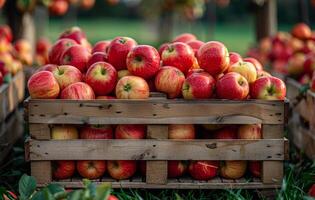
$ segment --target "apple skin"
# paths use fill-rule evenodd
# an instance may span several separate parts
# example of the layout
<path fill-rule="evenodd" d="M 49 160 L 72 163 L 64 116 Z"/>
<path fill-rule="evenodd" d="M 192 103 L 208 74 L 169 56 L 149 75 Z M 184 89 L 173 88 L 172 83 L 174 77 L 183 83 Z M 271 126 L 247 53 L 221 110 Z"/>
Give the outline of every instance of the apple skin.
<path fill-rule="evenodd" d="M 93 46 L 92 53 L 93 54 L 97 52 L 106 53 L 107 51 L 107 49 L 111 41 L 109 40 L 103 40 L 105 41 L 100 41 L 94 44 L 96 45 Z"/>
<path fill-rule="evenodd" d="M 116 95 L 117 99 L 148 99 L 149 97 L 149 87 L 146 81 L 140 77 L 134 76 L 125 76 L 119 80 L 116 86 Z"/>
<path fill-rule="evenodd" d="M 184 99 L 204 99 L 211 98 L 214 92 L 216 82 L 214 78 L 210 75 L 205 75 L 202 73 L 195 73 L 191 75 L 184 81 L 182 88 L 182 94 Z"/>
<path fill-rule="evenodd" d="M 67 0 L 54 0 L 52 1 L 51 1 L 48 7 L 49 11 L 50 14 L 58 16 L 62 16 L 63 15 L 68 11 L 69 7 L 69 2 L 68 4 Z"/>
<path fill-rule="evenodd" d="M 257 77 L 257 73 L 256 69 L 252 63 L 243 61 L 245 62 L 239 62 L 234 64 L 229 67 L 229 72 L 236 72 L 242 75 L 246 79 L 249 84 L 253 83 L 256 79 Z"/>
<path fill-rule="evenodd" d="M 204 180 L 206 181 L 217 176 L 219 166 L 219 162 L 217 161 L 191 161 L 189 165 L 188 170 L 190 174 L 194 179 L 199 180 Z"/>
<path fill-rule="evenodd" d="M 111 99 L 117 99 L 115 97 L 111 96 L 97 96 L 96 99 L 100 99 L 104 100 Z"/>
<path fill-rule="evenodd" d="M 131 177 L 135 174 L 137 168 L 136 161 L 130 160 L 121 160 L 117 161 L 108 161 L 107 169 L 110 176 L 115 179 L 120 180 L 127 179 Z"/>
<path fill-rule="evenodd" d="M 88 10 L 92 8 L 95 4 L 95 1 L 97 0 L 81 0 L 80 3 L 80 8 L 85 9 L 83 10 Z"/>
<path fill-rule="evenodd" d="M 133 75 L 126 69 L 122 70 L 119 70 L 118 73 L 118 80 L 119 80 L 123 77 L 131 75 Z"/>
<path fill-rule="evenodd" d="M 241 100 L 246 99 L 249 93 L 249 85 L 246 79 L 241 75 L 235 72 L 229 72 L 219 79 L 216 84 L 216 93 L 218 98 L 224 99 L 237 100 Z"/>
<path fill-rule="evenodd" d="M 291 33 L 293 36 L 299 39 L 304 40 L 311 38 L 312 33 L 310 28 L 307 24 L 303 23 L 299 23 L 297 24 L 292 28 Z"/>
<path fill-rule="evenodd" d="M 261 63 L 256 59 L 251 57 L 246 57 L 248 58 L 244 58 L 243 61 L 245 62 L 249 62 L 254 65 L 255 68 L 257 72 L 259 72 L 263 70 L 263 67 Z"/>
<path fill-rule="evenodd" d="M 78 139 L 79 137 L 79 136 L 77 128 L 75 126 L 67 125 L 56 125 L 52 128 L 51 133 L 52 139 L 57 140 L 61 140 Z"/>
<path fill-rule="evenodd" d="M 85 77 L 85 81 L 93 90 L 97 96 L 104 96 L 110 94 L 114 89 L 116 85 L 117 81 L 117 72 L 115 68 L 110 64 L 105 62 L 97 62 L 92 65 L 88 70 Z"/>
<path fill-rule="evenodd" d="M 83 73 L 85 72 L 87 68 L 87 64 L 91 56 L 87 49 L 80 45 L 75 45 L 70 47 L 64 52 L 64 53 L 61 58 L 60 63 L 63 65 L 71 65 L 77 68 Z"/>
<path fill-rule="evenodd" d="M 113 130 L 111 126 L 109 125 L 89 125 L 80 129 L 79 133 L 80 139 L 113 139 Z"/>
<path fill-rule="evenodd" d="M 221 163 L 220 170 L 220 176 L 224 177 L 222 178 L 233 179 L 238 179 L 244 176 L 244 175 L 246 171 L 247 165 L 247 161 L 224 161 Z"/>
<path fill-rule="evenodd" d="M 89 59 L 87 65 L 87 69 L 89 69 L 94 63 L 99 62 L 107 62 L 107 55 L 105 53 L 101 52 L 95 52 L 97 53 L 93 53 L 91 57 Z"/>
<path fill-rule="evenodd" d="M 262 177 L 261 176 L 262 163 L 259 161 L 248 161 L 248 168 L 250 172 L 252 175 L 253 176 L 258 178 Z"/>
<path fill-rule="evenodd" d="M 251 85 L 251 92 L 250 94 L 251 98 L 255 99 L 272 100 L 284 100 L 286 95 L 286 87 L 284 83 L 281 79 L 274 77 L 262 77 L 258 79 Z"/>
<path fill-rule="evenodd" d="M 187 78 L 191 75 L 195 73 L 201 73 L 205 75 L 211 75 L 209 73 L 205 72 L 205 70 L 198 68 L 193 68 L 189 69 L 189 70 L 186 75 Z"/>
<path fill-rule="evenodd" d="M 235 52 L 229 52 L 230 61 L 230 65 L 232 65 L 236 63 L 244 61 L 243 60 L 241 56 L 239 56 L 241 55 Z"/>
<path fill-rule="evenodd" d="M 142 139 L 146 138 L 146 126 L 144 125 L 131 125 L 125 124 L 127 125 L 118 125 L 115 130 L 115 138 L 118 139 Z"/>
<path fill-rule="evenodd" d="M 262 124 L 250 124 L 248 125 L 241 125 L 238 130 L 237 137 L 239 139 L 260 139 L 262 138 L 261 125 Z"/>
<path fill-rule="evenodd" d="M 200 68 L 204 69 L 206 71 L 211 75 L 215 77 L 217 75 L 221 73 L 223 73 L 228 69 L 230 62 L 229 53 L 226 47 L 220 42 L 214 41 L 210 41 L 201 46 L 197 54 L 197 58 Z"/>
<path fill-rule="evenodd" d="M 306 58 L 305 54 L 301 53 L 296 53 L 298 54 L 295 54 L 289 59 L 287 69 L 289 75 L 291 76 L 298 77 L 303 74 L 304 69 L 304 65 Z"/>
<path fill-rule="evenodd" d="M 37 39 L 36 46 L 36 53 L 40 54 L 44 54 L 48 53 L 49 49 L 50 49 L 51 45 L 50 41 L 46 38 L 43 37 L 41 38 L 38 40 Z"/>
<path fill-rule="evenodd" d="M 28 90 L 32 99 L 54 99 L 58 97 L 59 96 L 60 88 L 58 83 L 54 76 L 51 72 L 47 71 L 42 71 L 36 73 L 32 75 L 28 81 Z"/>
<path fill-rule="evenodd" d="M 193 124 L 171 124 L 169 125 L 168 126 L 168 138 L 171 139 L 195 139 L 195 128 Z"/>
<path fill-rule="evenodd" d="M 197 40 L 193 40 L 186 43 L 193 49 L 195 57 L 196 55 L 197 57 L 197 53 L 201 46 L 205 44 L 203 41 Z"/>
<path fill-rule="evenodd" d="M 7 40 L 7 42 L 10 42 L 8 43 L 12 42 L 13 38 L 13 36 L 11 28 L 7 25 L 0 25 L 0 36 L 1 40 L 3 38 Z"/>
<path fill-rule="evenodd" d="M 112 195 L 109 195 L 108 199 L 106 200 L 119 200 L 116 196 Z"/>
<path fill-rule="evenodd" d="M 81 161 L 77 161 L 76 167 L 79 174 L 84 178 L 92 179 L 96 179 L 102 177 L 106 171 L 106 161 L 100 160 L 79 160 Z"/>
<path fill-rule="evenodd" d="M 62 56 L 67 49 L 72 46 L 77 45 L 77 42 L 71 39 L 68 39 L 64 38 L 66 39 L 61 39 L 54 43 L 50 50 L 48 54 L 49 59 L 49 63 L 52 64 L 60 65 L 61 64 L 60 61 Z"/>
<path fill-rule="evenodd" d="M 185 80 L 185 77 L 183 73 L 178 69 L 174 67 L 169 66 L 165 66 L 160 69 L 155 77 L 155 87 L 157 91 L 162 92 L 167 94 L 168 98 L 175 98 L 180 97 L 181 93 L 182 86 Z"/>
<path fill-rule="evenodd" d="M 271 74 L 265 71 L 261 71 L 257 72 L 257 79 L 261 78 L 262 77 L 271 77 Z"/>
<path fill-rule="evenodd" d="M 53 167 L 53 178 L 58 180 L 71 178 L 74 174 L 76 169 L 75 161 L 54 161 L 52 165 Z"/>
<path fill-rule="evenodd" d="M 17 40 L 14 44 L 14 49 L 19 53 L 26 52 L 30 52 L 32 51 L 32 47 L 29 41 L 25 39 L 21 39 Z"/>
<path fill-rule="evenodd" d="M 126 62 L 128 71 L 133 75 L 141 77 L 145 79 L 149 79 L 154 76 L 159 71 L 160 67 L 160 56 L 158 52 L 154 47 L 147 45 L 139 45 L 135 47 L 128 53 Z"/>
<path fill-rule="evenodd" d="M 307 75 L 312 76 L 313 71 L 315 70 L 315 59 L 313 54 L 309 54 L 311 55 L 307 55 L 303 65 L 304 73 L 309 74 Z"/>
<path fill-rule="evenodd" d="M 85 43 L 86 37 L 86 36 L 84 32 L 78 27 L 74 26 L 75 27 L 72 27 L 66 30 L 62 33 L 60 34 L 59 39 L 67 38 L 76 41 L 77 44 L 79 44 L 83 45 L 84 41 Z"/>
<path fill-rule="evenodd" d="M 53 72 L 58 66 L 59 65 L 51 64 L 47 64 L 45 65 L 44 65 L 38 68 L 35 72 L 36 73 L 42 71 L 46 71 Z"/>
<path fill-rule="evenodd" d="M 131 49 L 137 45 L 136 41 L 134 39 L 127 37 L 117 37 L 111 41 L 108 47 L 107 56 L 108 62 L 113 65 L 116 69 L 118 71 L 127 68 L 126 61 L 128 53 L 132 50 Z"/>
<path fill-rule="evenodd" d="M 216 139 L 237 139 L 237 128 L 234 126 L 226 126 L 228 127 L 224 127 L 216 131 L 215 130 L 214 137 Z"/>
<path fill-rule="evenodd" d="M 167 48 L 169 44 L 172 44 L 170 43 L 164 43 L 160 45 L 158 49 L 158 51 L 161 58 L 162 56 L 162 52 Z"/>
<path fill-rule="evenodd" d="M 66 99 L 83 100 L 88 100 L 95 99 L 95 95 L 92 88 L 87 84 L 82 82 L 77 82 L 68 86 L 64 89 L 62 91 L 60 97 L 62 99 Z"/>
<path fill-rule="evenodd" d="M 163 51 L 161 57 L 163 65 L 164 66 L 172 66 L 177 68 L 185 74 L 186 74 L 191 67 L 195 64 L 195 58 L 194 53 L 190 46 L 184 43 L 180 42 L 174 42 L 176 43 L 169 44 Z"/>
<path fill-rule="evenodd" d="M 60 90 L 62 90 L 73 83 L 79 82 L 82 81 L 82 73 L 76 68 L 70 65 L 60 65 L 62 66 L 57 66 L 52 72 L 60 87 Z"/>
<path fill-rule="evenodd" d="M 315 184 L 313 184 L 309 190 L 308 193 L 309 196 L 314 197 L 315 197 Z"/>
<path fill-rule="evenodd" d="M 168 161 L 168 177 L 171 178 L 176 178 L 181 176 L 185 174 L 188 168 L 188 166 L 186 162 L 187 161 Z"/>
<path fill-rule="evenodd" d="M 197 40 L 196 36 L 190 33 L 185 33 L 181 34 L 175 37 L 172 42 L 174 43 L 176 42 L 180 42 L 187 43 L 194 40 Z"/>

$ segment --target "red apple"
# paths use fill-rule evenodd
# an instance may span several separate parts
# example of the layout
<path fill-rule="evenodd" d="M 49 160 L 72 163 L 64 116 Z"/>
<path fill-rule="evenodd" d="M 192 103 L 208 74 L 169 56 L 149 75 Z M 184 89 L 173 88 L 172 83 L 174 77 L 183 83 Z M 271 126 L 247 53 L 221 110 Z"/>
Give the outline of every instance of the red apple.
<path fill-rule="evenodd" d="M 206 181 L 217 176 L 219 166 L 219 162 L 217 161 L 192 161 L 189 166 L 188 169 L 190 174 L 194 179 L 199 180 L 204 180 Z"/>
<path fill-rule="evenodd" d="M 109 195 L 108 199 L 106 200 L 119 200 L 116 196 L 112 195 Z"/>
<path fill-rule="evenodd" d="M 200 68 L 201 68 L 208 72 L 210 75 L 215 76 L 226 71 L 228 69 L 230 62 L 229 53 L 226 47 L 222 43 L 215 41 L 212 41 L 208 42 L 202 46 L 200 48 L 197 54 L 197 57 Z"/>
<path fill-rule="evenodd" d="M 248 125 L 241 125 L 238 130 L 237 138 L 242 139 L 260 139 L 262 138 L 261 125 L 259 124 L 250 124 Z"/>
<path fill-rule="evenodd" d="M 127 68 L 126 61 L 128 53 L 132 50 L 131 49 L 137 45 L 136 41 L 134 39 L 127 37 L 117 37 L 111 41 L 108 47 L 107 55 L 108 61 L 111 64 L 115 67 L 117 71 L 120 70 L 125 69 Z"/>
<path fill-rule="evenodd" d="M 315 69 L 315 58 L 313 54 L 308 54 L 310 55 L 307 55 L 303 65 L 304 72 L 311 76 L 312 76 L 313 72 Z"/>
<path fill-rule="evenodd" d="M 309 39 L 311 37 L 312 33 L 310 28 L 307 24 L 303 23 L 299 23 L 297 24 L 292 28 L 291 33 L 294 37 L 304 40 Z"/>
<path fill-rule="evenodd" d="M 77 82 L 68 86 L 64 89 L 62 91 L 60 97 L 62 99 L 66 99 L 83 100 L 88 100 L 95 99 L 95 95 L 92 88 L 87 84 L 82 82 Z"/>
<path fill-rule="evenodd" d="M 216 88 L 216 93 L 218 98 L 224 99 L 237 100 L 241 100 L 246 99 L 249 93 L 249 85 L 246 79 L 241 75 L 235 72 L 229 72 L 222 77 L 217 81 Z"/>
<path fill-rule="evenodd" d="M 193 49 L 195 56 L 197 56 L 197 53 L 201 46 L 205 44 L 203 41 L 197 40 L 193 40 L 186 43 Z"/>
<path fill-rule="evenodd" d="M 110 176 L 113 178 L 118 180 L 127 179 L 131 177 L 135 174 L 137 168 L 136 161 L 130 160 L 122 160 L 118 161 L 108 161 L 107 169 Z"/>
<path fill-rule="evenodd" d="M 239 62 L 234 64 L 229 67 L 229 71 L 227 72 L 236 72 L 240 74 L 246 79 L 249 84 L 253 83 L 257 78 L 257 73 L 256 69 L 252 63 L 243 61 L 245 62 Z"/>
<path fill-rule="evenodd" d="M 116 86 L 116 97 L 119 99 L 148 99 L 149 97 L 149 87 L 146 81 L 140 77 L 134 76 L 125 76 L 119 80 Z"/>
<path fill-rule="evenodd" d="M 37 69 L 35 72 L 36 74 L 36 72 L 45 71 L 53 72 L 58 66 L 59 65 L 51 64 L 47 64 L 45 65 L 44 65 Z"/>
<path fill-rule="evenodd" d="M 87 65 L 87 69 L 95 63 L 98 62 L 107 62 L 107 57 L 105 53 L 99 52 L 97 52 L 93 54 L 92 55 L 89 59 Z"/>
<path fill-rule="evenodd" d="M 51 130 L 51 135 L 53 140 L 64 140 L 77 139 L 79 138 L 78 133 L 78 131 L 76 127 L 75 126 L 67 125 L 55 125 Z"/>
<path fill-rule="evenodd" d="M 41 38 L 37 41 L 36 46 L 36 53 L 43 54 L 41 53 L 46 53 L 48 52 L 50 47 L 51 47 L 51 45 L 50 41 L 46 38 L 42 37 L 44 38 Z"/>
<path fill-rule="evenodd" d="M 59 180 L 62 179 L 66 179 L 70 178 L 74 175 L 76 167 L 75 166 L 75 162 L 73 161 L 54 161 L 53 163 L 52 161 L 53 175 L 54 178 Z"/>
<path fill-rule="evenodd" d="M 106 170 L 106 161 L 100 160 L 79 160 L 81 161 L 77 161 L 77 165 L 76 165 L 78 173 L 83 177 L 85 178 L 92 179 L 97 179 L 103 176 Z"/>
<path fill-rule="evenodd" d="M 32 47 L 29 41 L 25 39 L 21 39 L 17 40 L 14 44 L 14 47 L 17 52 L 20 53 L 32 52 Z"/>
<path fill-rule="evenodd" d="M 80 45 L 75 45 L 70 47 L 64 52 L 64 53 L 61 58 L 60 63 L 64 65 L 71 65 L 77 68 L 83 73 L 85 72 L 87 68 L 87 64 L 91 56 L 87 49 Z"/>
<path fill-rule="evenodd" d="M 79 82 L 82 81 L 82 73 L 76 68 L 70 65 L 63 65 L 56 67 L 52 72 L 60 87 L 60 90 L 62 90 L 73 83 Z"/>
<path fill-rule="evenodd" d="M 93 90 L 97 96 L 102 96 L 110 94 L 114 89 L 116 85 L 117 79 L 117 73 L 115 69 L 111 64 L 104 62 L 97 62 L 90 67 L 86 74 L 85 78 L 85 82 L 92 87 Z"/>
<path fill-rule="evenodd" d="M 105 41 L 100 41 L 98 42 L 93 46 L 92 53 L 93 54 L 97 52 L 106 53 L 107 51 L 107 49 L 111 41 L 109 40 L 103 40 Z"/>
<path fill-rule="evenodd" d="M 303 64 L 304 65 L 306 58 L 305 54 L 301 53 L 296 53 L 298 54 L 294 54 L 289 60 L 287 68 L 289 76 L 290 75 L 296 77 L 298 77 L 303 74 L 304 68 Z"/>
<path fill-rule="evenodd" d="M 210 75 L 205 75 L 201 73 L 195 73 L 191 75 L 184 81 L 182 88 L 182 94 L 185 100 L 186 99 L 204 99 L 211 98 L 213 94 L 215 87 L 215 79 Z"/>
<path fill-rule="evenodd" d="M 270 77 L 271 75 L 271 74 L 265 71 L 260 71 L 258 72 L 257 73 L 257 79 L 258 79 L 262 77 Z"/>
<path fill-rule="evenodd" d="M 232 65 L 236 63 L 244 61 L 243 60 L 241 56 L 239 56 L 241 55 L 235 52 L 231 52 L 229 53 L 230 61 L 230 65 Z"/>
<path fill-rule="evenodd" d="M 187 73 L 190 68 L 194 65 L 195 59 L 193 50 L 187 44 L 180 42 L 177 42 L 170 44 L 166 47 L 162 53 L 161 59 L 162 59 L 163 66 L 172 66 L 177 68 L 183 72 L 184 74 Z"/>
<path fill-rule="evenodd" d="M 185 33 L 181 34 L 175 37 L 172 42 L 180 42 L 187 43 L 193 40 L 197 40 L 196 36 L 190 33 Z"/>
<path fill-rule="evenodd" d="M 214 137 L 216 139 L 237 139 L 237 130 L 235 126 L 228 126 L 226 127 L 225 127 L 216 131 L 215 130 Z"/>
<path fill-rule="evenodd" d="M 249 161 L 248 163 L 248 167 L 250 172 L 252 175 L 252 176 L 260 178 L 261 176 L 262 163 L 259 161 Z"/>
<path fill-rule="evenodd" d="M 161 45 L 160 46 L 158 49 L 158 51 L 161 58 L 162 56 L 162 52 L 167 48 L 170 43 L 164 43 Z"/>
<path fill-rule="evenodd" d="M 175 98 L 180 96 L 181 92 L 182 86 L 185 80 L 185 77 L 183 73 L 178 69 L 174 67 L 167 66 L 163 66 L 158 72 L 155 78 L 155 87 L 157 91 L 162 92 L 167 94 L 168 98 Z"/>
<path fill-rule="evenodd" d="M 54 76 L 51 72 L 47 71 L 42 71 L 36 73 L 32 75 L 28 81 L 28 90 L 32 99 L 54 99 L 58 97 L 59 96 L 60 88 L 58 83 Z"/>
<path fill-rule="evenodd" d="M 315 197 L 315 184 L 313 184 L 309 190 L 308 193 L 309 196 L 314 197 Z"/>
<path fill-rule="evenodd" d="M 8 25 L 1 25 L 0 28 L 0 39 L 4 38 L 6 41 L 10 43 L 10 41 L 11 43 L 13 39 L 13 35 L 11 29 Z"/>
<path fill-rule="evenodd" d="M 246 171 L 247 165 L 247 161 L 225 161 L 221 163 L 220 170 L 220 174 L 223 178 L 232 179 L 238 179 L 244 176 L 244 175 Z"/>
<path fill-rule="evenodd" d="M 144 125 L 119 125 L 116 127 L 115 134 L 115 138 L 118 139 L 144 139 L 146 136 L 146 126 Z"/>
<path fill-rule="evenodd" d="M 69 7 L 69 2 L 68 4 L 67 0 L 54 0 L 52 1 L 51 1 L 48 8 L 49 8 L 49 12 L 50 14 L 59 16 L 63 15 L 68 11 Z"/>
<path fill-rule="evenodd" d="M 61 34 L 59 37 L 59 39 L 61 39 L 66 38 L 71 39 L 75 41 L 79 44 L 83 45 L 86 41 L 86 36 L 84 32 L 78 27 L 74 26 L 75 27 L 72 27 L 66 30 L 62 33 Z"/>
<path fill-rule="evenodd" d="M 67 49 L 72 46 L 77 44 L 74 40 L 70 39 L 61 39 L 57 41 L 51 48 L 48 55 L 49 56 L 49 60 L 50 64 L 57 64 L 57 65 L 61 64 L 60 61 L 62 56 Z"/>
<path fill-rule="evenodd" d="M 257 72 L 262 71 L 263 69 L 263 67 L 261 63 L 256 59 L 251 57 L 248 57 L 243 59 L 244 62 L 248 62 L 254 65 L 255 68 Z"/>
<path fill-rule="evenodd" d="M 205 72 L 206 71 L 200 68 L 192 68 L 190 69 L 189 70 L 186 75 L 187 78 L 191 75 L 195 73 L 201 73 L 205 75 L 211 75 L 209 73 Z"/>
<path fill-rule="evenodd" d="M 171 124 L 169 125 L 168 126 L 168 138 L 171 139 L 195 139 L 195 129 L 193 124 Z"/>
<path fill-rule="evenodd" d="M 186 161 L 168 161 L 168 177 L 171 178 L 176 178 L 181 176 L 186 173 L 188 167 Z"/>
<path fill-rule="evenodd" d="M 284 100 L 286 95 L 286 87 L 284 83 L 281 79 L 274 77 L 264 77 L 257 79 L 251 86 L 251 92 L 250 94 L 251 98 L 255 99 L 274 100 Z"/>
<path fill-rule="evenodd" d="M 80 139 L 113 139 L 113 131 L 111 126 L 109 125 L 89 125 L 80 129 Z"/>

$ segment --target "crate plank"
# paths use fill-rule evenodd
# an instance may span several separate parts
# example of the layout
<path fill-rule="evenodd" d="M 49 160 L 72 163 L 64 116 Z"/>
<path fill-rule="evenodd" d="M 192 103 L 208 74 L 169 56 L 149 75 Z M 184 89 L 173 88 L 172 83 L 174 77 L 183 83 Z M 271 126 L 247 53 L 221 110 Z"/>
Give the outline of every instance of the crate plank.
<path fill-rule="evenodd" d="M 50 139 L 51 134 L 50 133 L 50 128 L 48 124 L 29 124 L 29 132 L 32 139 L 44 140 L 45 139 Z"/>
<path fill-rule="evenodd" d="M 52 166 L 50 161 L 33 161 L 30 163 L 31 167 L 31 175 L 35 177 L 36 180 L 38 185 L 47 185 L 47 184 L 52 182 Z"/>

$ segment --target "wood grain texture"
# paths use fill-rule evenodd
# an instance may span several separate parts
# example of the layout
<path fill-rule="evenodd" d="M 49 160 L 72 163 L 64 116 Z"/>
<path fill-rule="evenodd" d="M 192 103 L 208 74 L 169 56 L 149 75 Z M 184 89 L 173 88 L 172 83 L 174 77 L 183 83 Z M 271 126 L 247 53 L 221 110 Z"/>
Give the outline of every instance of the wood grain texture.
<path fill-rule="evenodd" d="M 38 185 L 47 185 L 47 184 L 52 182 L 52 166 L 50 161 L 33 161 L 30 163 L 31 169 L 31 174 L 36 180 Z"/>
<path fill-rule="evenodd" d="M 29 124 L 29 132 L 32 139 L 36 139 L 41 140 L 50 139 L 51 135 L 50 130 L 50 128 L 48 124 Z"/>

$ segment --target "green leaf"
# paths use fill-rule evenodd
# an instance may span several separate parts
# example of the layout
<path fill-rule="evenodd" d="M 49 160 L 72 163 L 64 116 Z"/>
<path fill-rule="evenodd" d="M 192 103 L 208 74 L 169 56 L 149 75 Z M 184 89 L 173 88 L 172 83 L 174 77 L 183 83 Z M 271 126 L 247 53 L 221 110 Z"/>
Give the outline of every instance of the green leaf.
<path fill-rule="evenodd" d="M 96 185 L 95 184 L 91 182 L 88 186 L 87 184 L 87 189 L 89 192 L 90 197 L 93 199 L 96 197 Z"/>
<path fill-rule="evenodd" d="M 45 198 L 43 191 L 39 191 L 35 193 L 31 199 L 32 200 L 44 200 Z"/>
<path fill-rule="evenodd" d="M 19 182 L 19 188 L 20 198 L 21 200 L 25 200 L 29 199 L 34 192 L 36 188 L 36 181 L 34 177 L 29 176 L 25 174 L 24 174 L 21 178 Z"/>
<path fill-rule="evenodd" d="M 177 193 L 175 193 L 175 200 L 183 200 L 183 198 Z"/>
<path fill-rule="evenodd" d="M 49 191 L 52 195 L 57 194 L 55 193 L 65 192 L 64 188 L 61 186 L 57 184 L 49 184 L 47 187 Z"/>
<path fill-rule="evenodd" d="M 71 200 L 80 200 L 82 195 L 83 195 L 82 192 L 84 191 L 80 190 L 76 190 L 71 192 L 70 191 L 68 198 L 66 199 Z"/>
<path fill-rule="evenodd" d="M 99 185 L 96 190 L 96 196 L 95 200 L 103 200 L 108 198 L 111 192 L 111 184 L 107 183 L 106 183 Z"/>
<path fill-rule="evenodd" d="M 54 197 L 53 196 L 47 187 L 43 189 L 44 199 L 47 200 L 54 200 Z"/>

